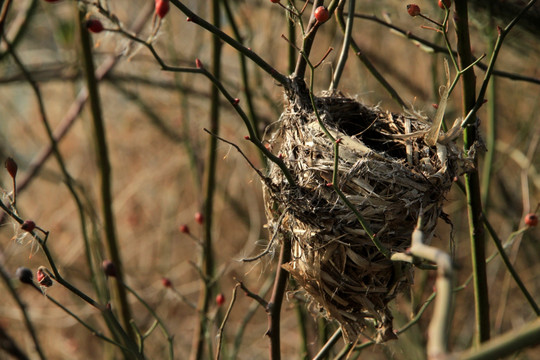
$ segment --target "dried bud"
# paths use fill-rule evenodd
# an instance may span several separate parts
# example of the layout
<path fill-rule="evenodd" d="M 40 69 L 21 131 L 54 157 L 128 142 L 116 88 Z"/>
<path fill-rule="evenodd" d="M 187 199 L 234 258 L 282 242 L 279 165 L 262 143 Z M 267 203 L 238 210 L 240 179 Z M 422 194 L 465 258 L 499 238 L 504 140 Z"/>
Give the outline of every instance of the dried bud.
<path fill-rule="evenodd" d="M 225 296 L 221 293 L 219 293 L 216 297 L 216 304 L 220 307 L 224 304 L 225 300 Z"/>
<path fill-rule="evenodd" d="M 18 168 L 17 164 L 13 158 L 9 157 L 8 157 L 5 162 L 5 167 L 12 178 L 14 179 L 16 176 Z"/>
<path fill-rule="evenodd" d="M 116 277 L 116 268 L 113 262 L 109 260 L 103 260 L 102 264 L 102 268 L 105 274 L 108 276 L 112 277 Z"/>
<path fill-rule="evenodd" d="M 24 267 L 21 267 L 17 268 L 16 273 L 15 273 L 20 282 L 27 284 L 33 284 L 33 276 L 32 271 L 28 268 Z"/>
<path fill-rule="evenodd" d="M 172 287 L 172 283 L 171 280 L 165 277 L 163 277 L 161 281 L 162 281 L 162 285 L 166 288 L 170 288 Z"/>
<path fill-rule="evenodd" d="M 53 282 L 48 273 L 48 271 L 44 266 L 40 266 L 37 271 L 36 274 L 36 278 L 38 282 L 41 286 L 48 287 L 52 286 Z"/>
<path fill-rule="evenodd" d="M 246 140 L 250 140 L 250 137 L 247 135 L 245 135 L 244 138 Z"/>
<path fill-rule="evenodd" d="M 25 220 L 21 226 L 21 229 L 28 232 L 32 232 L 35 229 L 36 225 L 33 220 Z"/>

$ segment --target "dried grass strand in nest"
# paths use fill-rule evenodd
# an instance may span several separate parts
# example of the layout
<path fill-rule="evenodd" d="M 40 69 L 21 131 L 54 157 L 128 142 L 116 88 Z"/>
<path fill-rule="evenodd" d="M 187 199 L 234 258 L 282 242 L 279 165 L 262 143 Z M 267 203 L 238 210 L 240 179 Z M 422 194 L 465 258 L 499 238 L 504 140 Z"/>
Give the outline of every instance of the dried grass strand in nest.
<path fill-rule="evenodd" d="M 399 293 L 410 287 L 412 270 L 400 264 L 393 263 L 379 252 L 350 209 L 340 199 L 332 187 L 326 185 L 332 181 L 334 162 L 333 144 L 322 130 L 313 111 L 290 99 L 278 123 L 279 128 L 270 139 L 274 149 L 280 153 L 296 182 L 296 186 L 291 186 L 277 166 L 272 166 L 269 175 L 270 183 L 265 183 L 265 205 L 270 229 L 278 228 L 282 238 L 292 240 L 293 260 L 284 266 L 312 299 L 312 303 L 329 318 L 337 320 L 342 327 L 346 340 L 353 342 L 371 323 L 375 327 L 377 341 L 384 341 L 395 337 L 392 326 L 392 316 L 387 304 Z M 424 219 L 424 233 L 431 234 L 441 213 L 442 202 L 456 173 L 455 150 L 450 146 L 429 147 L 423 143 L 423 136 L 430 126 L 419 118 L 386 112 L 376 107 L 367 107 L 355 100 L 336 94 L 316 98 L 316 105 L 326 128 L 340 141 L 338 168 L 339 187 L 364 218 L 381 243 L 392 252 L 404 252 L 410 245 L 410 238 L 420 212 Z M 281 218 L 281 226 L 275 223 Z"/>

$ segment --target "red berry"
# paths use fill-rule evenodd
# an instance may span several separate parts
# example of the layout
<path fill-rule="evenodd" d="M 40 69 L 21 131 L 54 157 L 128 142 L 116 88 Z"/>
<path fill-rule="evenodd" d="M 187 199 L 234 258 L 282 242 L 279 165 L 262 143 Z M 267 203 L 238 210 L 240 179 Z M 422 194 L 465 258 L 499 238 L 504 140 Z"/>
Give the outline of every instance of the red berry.
<path fill-rule="evenodd" d="M 34 221 L 30 220 L 25 220 L 21 226 L 21 229 L 27 231 L 27 232 L 31 232 L 35 229 L 36 225 Z"/>
<path fill-rule="evenodd" d="M 216 302 L 218 306 L 222 306 L 224 304 L 225 300 L 225 296 L 221 293 L 216 296 Z"/>
<path fill-rule="evenodd" d="M 86 26 L 89 31 L 95 33 L 99 33 L 103 31 L 104 29 L 103 25 L 101 22 L 101 21 L 95 19 L 91 19 L 86 22 Z"/>
<path fill-rule="evenodd" d="M 246 140 L 250 140 L 250 137 L 247 135 L 245 135 L 244 138 Z"/>
<path fill-rule="evenodd" d="M 172 284 L 171 280 L 165 277 L 163 277 L 162 280 L 162 285 L 167 288 L 171 288 L 172 286 Z"/>
<path fill-rule="evenodd" d="M 329 18 L 329 13 L 325 6 L 320 6 L 316 8 L 315 11 L 314 15 L 317 21 L 321 23 L 326 22 Z"/>
<path fill-rule="evenodd" d="M 12 178 L 15 178 L 17 173 L 18 168 L 17 164 L 12 157 L 8 157 L 5 162 L 5 167 L 8 172 Z"/>
<path fill-rule="evenodd" d="M 155 0 L 155 12 L 160 18 L 164 18 L 166 16 L 170 9 L 169 0 Z"/>
<path fill-rule="evenodd" d="M 114 277 L 116 277 L 116 268 L 113 262 L 109 260 L 103 260 L 102 264 L 102 268 L 104 272 L 107 276 Z"/>
<path fill-rule="evenodd" d="M 438 2 L 438 6 L 442 9 L 448 9 L 450 8 L 452 4 L 451 0 L 439 0 Z"/>
<path fill-rule="evenodd" d="M 534 227 L 538 225 L 538 216 L 534 213 L 530 213 L 526 215 L 524 221 L 526 225 L 530 227 Z"/>
<path fill-rule="evenodd" d="M 418 5 L 414 4 L 408 4 L 407 7 L 407 11 L 410 16 L 414 17 L 420 14 L 421 12 L 420 8 Z"/>
<path fill-rule="evenodd" d="M 204 221 L 204 217 L 202 213 L 198 212 L 195 215 L 195 219 L 197 223 L 202 225 Z"/>
<path fill-rule="evenodd" d="M 183 224 L 179 226 L 180 233 L 181 232 L 189 235 L 190 234 L 190 230 L 188 226 L 185 224 Z"/>

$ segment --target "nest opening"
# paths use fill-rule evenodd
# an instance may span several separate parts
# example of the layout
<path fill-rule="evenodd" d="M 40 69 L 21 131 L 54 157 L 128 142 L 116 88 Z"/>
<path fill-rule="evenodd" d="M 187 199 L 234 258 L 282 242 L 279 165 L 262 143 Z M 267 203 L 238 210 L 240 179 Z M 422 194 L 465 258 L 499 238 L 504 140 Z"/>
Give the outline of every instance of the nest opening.
<path fill-rule="evenodd" d="M 307 293 L 316 312 L 339 322 L 348 341 L 354 341 L 369 328 L 374 329 L 378 342 L 396 338 L 392 329 L 392 316 L 387 304 L 399 293 L 409 288 L 412 280 L 412 269 L 405 265 L 394 263 L 381 254 L 360 224 L 354 213 L 327 184 L 332 181 L 334 165 L 334 145 L 325 134 L 310 106 L 299 106 L 298 99 L 290 97 L 280 119 L 278 128 L 269 141 L 281 155 L 296 183 L 291 186 L 277 165 L 271 166 L 268 181 L 264 184 L 266 213 L 271 234 L 276 231 L 282 240 L 292 242 L 292 260 L 284 266 Z M 430 147 L 423 142 L 423 135 L 429 128 L 429 124 L 417 117 L 391 113 L 376 107 L 368 107 L 353 99 L 337 94 L 328 94 L 316 98 L 315 102 L 322 121 L 336 139 L 340 139 L 338 166 L 339 188 L 360 213 L 382 244 L 392 252 L 404 252 L 410 245 L 410 238 L 420 214 L 424 217 L 424 233 L 432 235 L 438 218 L 441 214 L 442 202 L 457 171 L 455 149 L 449 145 Z"/>

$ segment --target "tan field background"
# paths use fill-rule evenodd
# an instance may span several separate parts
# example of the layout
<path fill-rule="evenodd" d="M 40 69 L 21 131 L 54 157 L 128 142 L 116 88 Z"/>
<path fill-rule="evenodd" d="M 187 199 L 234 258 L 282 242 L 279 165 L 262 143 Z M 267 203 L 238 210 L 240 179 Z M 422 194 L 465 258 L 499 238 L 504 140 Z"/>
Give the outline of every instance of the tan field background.
<path fill-rule="evenodd" d="M 199 314 L 189 305 L 197 303 L 201 284 L 197 268 L 202 250 L 197 241 L 179 231 L 179 226 L 187 223 L 195 239 L 199 239 L 203 228 L 193 218 L 204 202 L 203 182 L 209 136 L 202 128 L 208 128 L 210 82 L 201 75 L 162 71 L 147 49 L 135 46 L 101 82 L 99 87 L 111 159 L 116 226 L 127 282 L 163 318 L 174 339 L 175 359 L 187 358 Z M 519 25 L 507 38 L 495 68 L 537 81 L 519 81 L 496 76 L 496 144 L 486 212 L 501 240 L 524 226 L 523 215 L 535 210 L 540 200 L 539 150 L 540 132 L 540 38 Z M 273 253 L 253 264 L 240 261 L 263 250 L 268 240 L 259 177 L 233 147 L 220 141 L 213 231 L 218 289 L 227 299 L 222 309 L 212 302 L 208 316 L 213 319 L 209 339 L 215 345 L 215 337 L 237 279 L 257 294 L 272 282 L 277 258 Z M 57 128 L 84 85 L 74 2 L 49 3 L 38 0 L 34 14 L 15 51 L 39 83 L 51 127 Z M 77 209 L 64 183 L 56 162 L 52 156 L 17 198 L 19 213 L 50 232 L 48 243 L 61 273 L 78 288 L 93 296 Z M 408 39 L 371 20 L 356 19 L 353 36 L 369 59 L 409 104 L 433 117 L 438 100 L 437 87 L 444 83 L 443 54 L 432 54 Z M 18 164 L 21 180 L 38 154 L 49 145 L 33 92 L 10 56 L 5 54 L 0 61 L 0 157 L 12 156 Z M 14 285 L 26 306 L 48 359 L 112 359 L 120 355 L 43 296 L 14 280 Z M 280 37 L 287 32 L 285 10 L 267 0 L 229 1 L 245 43 L 280 72 L 287 74 L 288 43 Z M 90 117 L 86 106 L 59 145 L 69 171 L 85 196 L 85 207 L 96 228 L 95 240 L 102 237 L 99 184 Z M 153 45 L 169 66 L 194 66 L 196 57 L 209 67 L 211 36 L 172 6 Z M 497 256 L 488 266 L 492 336 L 517 328 L 536 317 Z M 267 317 L 260 306 L 247 325 L 241 324 L 254 301 L 240 291 L 224 332 L 223 359 L 233 358 L 235 335 L 245 326 L 237 359 L 268 359 Z M 457 272 L 456 285 L 463 284 L 471 274 L 470 251 L 465 197 L 456 187 L 448 194 L 445 210 L 453 225 L 440 221 L 434 245 L 454 253 Z M 351 51 L 339 89 L 345 94 L 392 111 L 402 111 Z M 516 237 L 507 250 L 526 286 L 536 299 L 540 299 L 540 231 L 533 227 Z M 35 270 L 42 265 L 49 266 L 42 252 L 32 245 L 29 235 L 20 244 L 13 239 L 20 231 L 13 221 L 5 217 L 0 230 L 0 263 L 12 276 L 20 265 Z M 439 33 L 419 27 L 430 23 L 407 15 L 405 0 L 357 1 L 356 13 L 374 15 L 431 42 L 443 45 Z M 431 309 L 427 310 L 422 319 L 398 340 L 363 350 L 361 359 L 424 359 L 425 337 Z M 280 86 L 248 60 L 249 80 L 261 130 L 278 119 L 284 102 Z M 330 47 L 335 48 L 316 71 L 316 93 L 327 89 L 341 48 L 342 34 L 333 18 L 320 29 L 310 58 L 316 63 Z M 450 345 L 455 352 L 469 347 L 474 330 L 473 290 L 471 286 L 457 292 Z M 0 286 L 0 326 L 33 358 L 37 358 L 18 308 L 3 282 Z M 284 360 L 302 358 L 295 297 L 302 298 L 291 285 L 282 313 L 282 351 Z M 256 148 L 244 140 L 247 130 L 231 105 L 222 98 L 220 136 L 239 145 L 255 166 L 262 167 Z M 411 305 L 411 296 L 399 296 L 394 303 L 396 328 L 407 322 L 413 308 L 430 296 L 435 278 L 426 271 L 417 271 L 413 295 L 417 305 Z M 106 328 L 98 312 L 57 284 L 46 291 L 83 319 L 106 333 Z M 222 56 L 223 82 L 228 91 L 245 105 L 237 52 L 224 43 Z M 124 51 L 128 40 L 118 33 L 92 34 L 96 66 Z M 485 9 L 471 11 L 471 32 L 474 55 L 489 52 L 488 33 L 490 17 Z M 110 9 L 128 30 L 135 18 L 153 7 L 153 0 L 109 1 Z M 319 325 L 331 335 L 337 325 L 307 317 L 310 358 L 321 348 Z M 167 342 L 158 329 L 144 342 L 148 359 L 165 359 Z M 129 296 L 137 326 L 145 332 L 155 320 L 135 298 Z M 449 124 L 462 114 L 459 85 L 449 101 L 446 118 Z M 14 1 L 5 28 L 7 35 L 30 1 Z M 424 13 L 439 20 L 443 14 L 434 1 L 417 0 Z M 192 11 L 209 20 L 209 1 L 185 1 Z M 11 192 L 11 177 L 0 171 L 0 187 Z M 486 134 L 487 105 L 479 113 L 482 134 Z M 168 277 L 181 297 L 162 286 L 162 277 Z M 534 349 L 518 353 L 518 359 L 534 359 Z M 152 27 L 151 14 L 140 36 L 146 39 Z M 503 27 L 514 14 L 492 20 Z M 224 16 L 222 29 L 232 35 L 230 24 Z M 488 256 L 496 250 L 488 236 Z M 479 85 L 485 73 L 475 68 Z M 453 24 L 448 34 L 455 46 Z M 94 13 L 108 27 L 110 22 Z"/>

